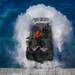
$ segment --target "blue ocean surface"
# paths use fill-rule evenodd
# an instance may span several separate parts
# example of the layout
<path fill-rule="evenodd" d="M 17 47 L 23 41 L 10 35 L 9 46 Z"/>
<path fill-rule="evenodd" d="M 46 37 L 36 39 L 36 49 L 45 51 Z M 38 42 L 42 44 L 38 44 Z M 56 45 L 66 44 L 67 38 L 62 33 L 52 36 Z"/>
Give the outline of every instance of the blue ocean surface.
<path fill-rule="evenodd" d="M 65 64 L 66 65 L 61 67 L 75 68 L 75 0 L 0 0 L 0 68 L 8 68 L 12 67 L 10 68 L 14 67 L 17 68 L 22 67 L 18 62 L 17 63 L 15 59 L 14 59 L 16 54 L 14 54 L 15 48 L 18 43 L 15 39 L 13 39 L 15 25 L 16 20 L 21 13 L 25 13 L 27 9 L 31 6 L 39 4 L 44 4 L 44 5 L 53 7 L 58 11 L 59 11 L 64 15 L 66 15 L 67 19 L 71 22 L 71 26 L 73 30 L 71 34 L 73 34 L 73 35 L 70 42 L 68 42 L 68 46 L 65 41 L 62 47 L 64 48 L 63 49 L 60 53 L 59 51 L 59 61 L 65 63 Z"/>

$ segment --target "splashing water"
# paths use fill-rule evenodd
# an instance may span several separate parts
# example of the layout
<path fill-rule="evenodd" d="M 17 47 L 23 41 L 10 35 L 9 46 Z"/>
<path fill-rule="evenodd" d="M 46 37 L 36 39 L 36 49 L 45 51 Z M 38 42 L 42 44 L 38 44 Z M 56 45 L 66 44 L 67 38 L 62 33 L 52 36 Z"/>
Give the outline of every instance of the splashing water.
<path fill-rule="evenodd" d="M 15 30 L 15 34 L 14 36 L 18 42 L 18 44 L 16 48 L 18 50 L 16 50 L 17 52 L 16 59 L 18 63 L 22 66 L 27 68 L 34 67 L 36 64 L 37 66 L 38 67 L 47 68 L 51 67 L 50 68 L 54 67 L 58 67 L 60 64 L 58 62 L 58 56 L 57 51 L 61 52 L 62 50 L 62 46 L 65 41 L 68 40 L 69 37 L 67 37 L 70 33 L 72 31 L 71 24 L 69 21 L 70 20 L 67 20 L 66 16 L 65 16 L 54 8 L 49 6 L 46 6 L 42 4 L 38 4 L 40 5 L 35 5 L 26 10 L 26 13 L 19 15 L 17 21 L 16 20 Z M 26 39 L 29 35 L 29 29 L 31 25 L 31 21 L 33 18 L 37 18 L 38 17 L 46 17 L 52 20 L 52 28 L 53 38 L 54 54 L 54 59 L 51 61 L 44 62 L 43 64 L 32 61 L 27 60 L 26 55 Z"/>

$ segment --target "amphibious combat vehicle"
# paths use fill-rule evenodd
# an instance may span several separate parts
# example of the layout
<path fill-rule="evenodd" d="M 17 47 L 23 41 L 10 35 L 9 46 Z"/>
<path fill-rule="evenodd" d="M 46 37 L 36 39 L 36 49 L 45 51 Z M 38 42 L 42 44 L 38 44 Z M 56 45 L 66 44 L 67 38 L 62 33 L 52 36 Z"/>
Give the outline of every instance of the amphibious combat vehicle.
<path fill-rule="evenodd" d="M 27 44 L 26 57 L 28 60 L 33 60 L 39 62 L 47 61 L 51 61 L 52 60 L 54 55 L 53 52 L 52 36 L 51 21 L 48 19 L 50 18 L 33 18 L 32 20 L 32 24 L 30 28 L 30 33 L 29 37 L 25 38 L 27 39 L 26 44 Z"/>

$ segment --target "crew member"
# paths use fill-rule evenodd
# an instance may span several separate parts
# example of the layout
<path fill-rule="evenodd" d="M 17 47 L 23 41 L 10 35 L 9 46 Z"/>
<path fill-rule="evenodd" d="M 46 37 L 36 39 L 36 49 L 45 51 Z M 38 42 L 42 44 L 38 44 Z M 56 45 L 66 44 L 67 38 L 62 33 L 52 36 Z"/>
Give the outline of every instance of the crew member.
<path fill-rule="evenodd" d="M 39 30 L 37 30 L 33 35 L 34 40 L 35 39 L 38 39 L 41 35 L 41 31 Z"/>

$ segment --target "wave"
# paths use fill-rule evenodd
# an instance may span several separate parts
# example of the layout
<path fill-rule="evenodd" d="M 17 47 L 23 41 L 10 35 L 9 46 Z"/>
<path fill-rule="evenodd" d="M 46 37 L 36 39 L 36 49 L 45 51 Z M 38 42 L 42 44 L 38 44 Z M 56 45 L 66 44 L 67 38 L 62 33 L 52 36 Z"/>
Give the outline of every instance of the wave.
<path fill-rule="evenodd" d="M 18 42 L 18 45 L 16 47 L 16 51 L 15 51 L 17 54 L 15 58 L 18 63 L 23 67 L 29 68 L 32 67 L 37 66 L 38 69 L 38 67 L 47 68 L 60 67 L 61 63 L 59 62 L 58 55 L 58 51 L 60 54 L 63 48 L 62 47 L 62 46 L 65 41 L 70 39 L 71 38 L 67 37 L 70 33 L 72 31 L 71 22 L 65 17 L 67 16 L 64 16 L 61 12 L 56 10 L 54 7 L 46 6 L 43 4 L 37 4 L 39 5 L 29 6 L 31 7 L 27 9 L 25 13 L 22 13 L 18 16 L 15 27 L 15 31 L 13 32 L 15 32 L 14 37 Z M 27 60 L 26 55 L 26 39 L 29 35 L 29 29 L 31 25 L 31 21 L 34 17 L 35 18 L 37 17 L 46 17 L 52 20 L 52 27 L 53 41 L 54 55 L 54 59 L 51 61 L 44 62 L 43 64 L 32 61 Z"/>

